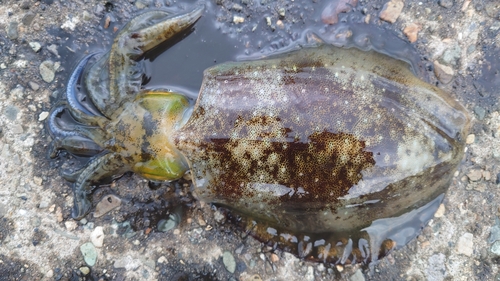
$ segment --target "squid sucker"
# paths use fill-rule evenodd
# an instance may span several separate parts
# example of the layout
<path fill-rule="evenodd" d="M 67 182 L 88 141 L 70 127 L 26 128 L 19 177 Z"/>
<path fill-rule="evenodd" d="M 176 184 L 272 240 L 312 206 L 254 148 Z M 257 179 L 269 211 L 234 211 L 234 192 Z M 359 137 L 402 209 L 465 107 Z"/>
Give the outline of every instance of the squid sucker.
<path fill-rule="evenodd" d="M 433 215 L 440 203 L 464 154 L 465 141 L 470 125 L 469 113 L 451 95 L 415 76 L 407 63 L 377 52 L 336 47 L 326 43 L 314 48 L 306 48 L 257 60 L 222 63 L 205 70 L 198 99 L 194 102 L 185 95 L 165 89 L 147 89 L 142 84 L 143 62 L 140 58 L 150 50 L 195 24 L 205 7 L 196 7 L 184 14 L 172 15 L 162 11 L 148 11 L 132 19 L 117 35 L 109 51 L 101 54 L 90 54 L 76 67 L 69 80 L 65 100 L 53 108 L 47 126 L 53 139 L 54 157 L 60 149 L 88 158 L 89 162 L 77 171 L 62 173 L 63 177 L 71 182 L 74 194 L 73 218 L 80 219 L 92 210 L 91 193 L 95 187 L 130 171 L 154 181 L 175 181 L 190 172 L 192 179 L 191 191 L 198 199 L 226 208 L 236 224 L 261 241 L 305 259 L 334 264 L 370 263 L 377 260 L 413 239 Z M 79 80 L 92 107 L 82 103 L 75 90 Z M 64 122 L 59 117 L 64 112 L 70 115 L 74 122 Z"/>

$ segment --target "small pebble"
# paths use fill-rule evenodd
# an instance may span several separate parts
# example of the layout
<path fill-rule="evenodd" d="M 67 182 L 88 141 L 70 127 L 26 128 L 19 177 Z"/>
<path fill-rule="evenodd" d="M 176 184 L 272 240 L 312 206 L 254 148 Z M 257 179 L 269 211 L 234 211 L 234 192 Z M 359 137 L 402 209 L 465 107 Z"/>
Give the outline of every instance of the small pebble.
<path fill-rule="evenodd" d="M 482 170 L 478 169 L 474 169 L 467 173 L 467 178 L 468 176 L 469 180 L 475 182 L 475 181 L 479 181 L 482 177 L 483 173 Z"/>
<path fill-rule="evenodd" d="M 89 12 L 85 11 L 82 13 L 83 19 L 83 20 L 88 21 L 90 21 L 92 18 L 92 16 Z"/>
<path fill-rule="evenodd" d="M 242 23 L 246 20 L 242 17 L 240 16 L 234 16 L 233 18 L 233 22 L 237 24 Z"/>
<path fill-rule="evenodd" d="M 488 243 L 493 243 L 499 240 L 500 240 L 500 226 L 499 224 L 500 222 L 497 217 L 496 221 L 497 221 L 495 225 L 492 226 L 490 230 L 490 234 L 488 238 Z"/>
<path fill-rule="evenodd" d="M 157 227 L 158 231 L 165 232 L 166 232 L 176 227 L 180 221 L 180 218 L 174 214 L 170 214 L 168 219 L 162 219 L 158 222 Z"/>
<path fill-rule="evenodd" d="M 421 29 L 421 26 L 417 24 L 413 23 L 410 23 L 404 28 L 403 33 L 407 36 L 408 40 L 412 43 L 416 42 L 418 37 L 418 33 Z"/>
<path fill-rule="evenodd" d="M 439 0 L 438 3 L 441 6 L 445 8 L 451 8 L 453 5 L 453 1 L 451 0 Z"/>
<path fill-rule="evenodd" d="M 441 82 L 444 84 L 446 84 L 450 83 L 453 78 L 454 74 L 454 72 L 452 68 L 448 66 L 440 64 L 438 61 L 434 61 L 434 72 L 436 76 L 439 80 Z"/>
<path fill-rule="evenodd" d="M 473 235 L 474 234 L 466 232 L 468 233 L 464 233 L 459 239 L 457 245 L 457 249 L 458 253 L 463 254 L 467 256 L 471 256 L 473 252 Z"/>
<path fill-rule="evenodd" d="M 168 262 L 167 258 L 164 256 L 160 256 L 160 258 L 158 258 L 157 262 L 160 263 L 162 263 L 167 264 Z"/>
<path fill-rule="evenodd" d="M 28 10 L 30 7 L 30 3 L 27 1 L 23 1 L 22 3 L 21 1 L 20 8 L 23 9 Z"/>
<path fill-rule="evenodd" d="M 41 44 L 38 42 L 30 42 L 29 44 L 33 51 L 35 52 L 39 52 L 41 48 Z"/>
<path fill-rule="evenodd" d="M 282 7 L 278 9 L 278 15 L 281 17 L 279 18 L 284 18 L 286 13 L 286 12 L 285 8 Z"/>
<path fill-rule="evenodd" d="M 82 274 L 84 275 L 88 275 L 90 272 L 90 268 L 85 266 L 84 267 L 80 267 L 80 269 L 79 269 Z"/>
<path fill-rule="evenodd" d="M 96 206 L 95 211 L 93 215 L 95 218 L 100 217 L 112 210 L 120 206 L 121 204 L 121 199 L 118 197 L 114 195 L 106 195 Z"/>
<path fill-rule="evenodd" d="M 434 215 L 434 217 L 439 218 L 443 216 L 445 212 L 445 206 L 444 204 L 440 204 L 439 208 L 436 211 Z"/>
<path fill-rule="evenodd" d="M 234 273 L 236 268 L 236 263 L 234 257 L 229 251 L 225 251 L 223 254 L 223 263 L 227 271 L 231 273 Z"/>
<path fill-rule="evenodd" d="M 104 236 L 103 227 L 101 226 L 97 226 L 92 232 L 90 236 L 91 241 L 93 245 L 97 248 L 101 248 L 103 246 Z"/>
<path fill-rule="evenodd" d="M 43 182 L 43 179 L 40 177 L 35 176 L 33 179 L 33 182 L 38 185 L 41 186 Z"/>
<path fill-rule="evenodd" d="M 58 208 L 57 206 L 55 214 L 56 216 L 57 222 L 61 222 L 63 221 L 63 217 L 62 210 L 59 206 Z"/>
<path fill-rule="evenodd" d="M 9 39 L 14 40 L 18 38 L 18 23 L 14 21 L 12 22 L 10 22 L 7 31 L 7 35 Z"/>
<path fill-rule="evenodd" d="M 234 5 L 233 3 L 232 9 L 238 12 L 242 10 L 244 8 L 239 4 L 235 3 Z"/>
<path fill-rule="evenodd" d="M 49 270 L 45 273 L 44 277 L 48 278 L 52 278 L 54 274 L 53 270 L 51 270 L 53 269 Z"/>
<path fill-rule="evenodd" d="M 277 263 L 279 260 L 279 256 L 274 253 L 272 253 L 271 256 L 271 260 L 273 263 Z"/>
<path fill-rule="evenodd" d="M 466 144 L 471 144 L 475 142 L 475 134 L 469 134 L 466 138 Z"/>
<path fill-rule="evenodd" d="M 36 82 L 30 81 L 28 83 L 31 89 L 35 91 L 37 91 L 40 87 Z"/>
<path fill-rule="evenodd" d="M 479 120 L 483 120 L 486 115 L 486 111 L 483 107 L 479 106 L 475 106 L 474 108 L 474 112 L 478 118 Z"/>
<path fill-rule="evenodd" d="M 200 216 L 199 214 L 198 219 L 198 224 L 201 226 L 206 226 L 206 222 L 201 214 Z"/>
<path fill-rule="evenodd" d="M 78 224 L 74 221 L 67 221 L 64 223 L 67 230 L 71 231 L 77 228 L 78 226 Z"/>
<path fill-rule="evenodd" d="M 39 203 L 38 208 L 43 209 L 47 208 L 49 205 L 49 201 L 45 200 L 43 200 Z"/>
<path fill-rule="evenodd" d="M 45 82 L 50 83 L 54 80 L 55 76 L 55 71 L 56 71 L 54 62 L 50 60 L 45 60 L 47 61 L 42 62 L 39 67 L 40 74 L 42 78 Z"/>
<path fill-rule="evenodd" d="M 36 15 L 34 14 L 36 13 L 28 12 L 23 16 L 22 21 L 23 25 L 26 26 L 30 26 L 34 19 Z"/>
<path fill-rule="evenodd" d="M 83 244 L 80 246 L 80 250 L 84 258 L 86 264 L 91 267 L 95 265 L 97 258 L 97 252 L 94 246 L 91 242 L 86 242 L 88 243 Z"/>
<path fill-rule="evenodd" d="M 491 179 L 491 173 L 488 171 L 484 171 L 483 170 L 482 175 L 485 181 L 490 181 Z"/>
<path fill-rule="evenodd" d="M 456 42 L 453 46 L 445 50 L 441 58 L 442 62 L 447 65 L 451 65 L 456 66 L 461 56 L 461 49 L 460 47 Z"/>
<path fill-rule="evenodd" d="M 48 117 L 49 113 L 50 112 L 45 111 L 43 112 L 41 112 L 39 116 L 38 121 L 43 121 Z"/>
<path fill-rule="evenodd" d="M 390 0 L 390 1 L 386 3 L 383 7 L 382 11 L 380 13 L 379 18 L 383 20 L 392 23 L 394 23 L 397 19 L 401 13 L 404 6 L 404 2 L 401 0 Z"/>
<path fill-rule="evenodd" d="M 490 249 L 490 251 L 494 254 L 498 256 L 500 256 L 500 241 L 495 241 L 497 242 L 494 242 Z"/>
<path fill-rule="evenodd" d="M 58 57 L 59 57 L 57 46 L 58 45 L 52 44 L 48 46 L 47 45 L 47 50 L 48 50 L 53 54 Z"/>

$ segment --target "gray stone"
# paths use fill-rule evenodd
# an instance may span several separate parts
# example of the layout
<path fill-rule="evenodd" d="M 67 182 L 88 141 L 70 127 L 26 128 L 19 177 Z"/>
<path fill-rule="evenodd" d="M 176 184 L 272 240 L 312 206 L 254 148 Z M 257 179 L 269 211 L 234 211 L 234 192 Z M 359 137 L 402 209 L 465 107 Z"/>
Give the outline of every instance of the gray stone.
<path fill-rule="evenodd" d="M 425 271 L 426 280 L 431 281 L 439 281 L 444 280 L 446 273 L 445 261 L 446 259 L 445 255 L 441 253 L 440 253 L 433 255 L 429 258 L 428 263 L 428 265 Z"/>
<path fill-rule="evenodd" d="M 500 256 L 500 241 L 496 241 L 491 247 L 490 250 L 492 253 L 498 256 Z"/>
<path fill-rule="evenodd" d="M 493 226 L 491 227 L 490 231 L 490 235 L 488 239 L 488 243 L 493 243 L 499 240 L 500 240 L 500 227 L 498 217 L 496 220 L 497 223 Z"/>
<path fill-rule="evenodd" d="M 29 81 L 28 83 L 31 89 L 35 91 L 36 91 L 40 88 L 39 84 L 35 83 L 37 82 Z"/>
<path fill-rule="evenodd" d="M 365 278 L 361 270 L 359 268 L 354 274 L 349 277 L 349 281 L 365 281 Z"/>
<path fill-rule="evenodd" d="M 479 120 L 483 120 L 486 114 L 486 110 L 483 108 L 479 106 L 475 106 L 474 108 L 474 112 L 477 116 Z"/>
<path fill-rule="evenodd" d="M 492 18 L 499 20 L 500 20 L 500 5 L 498 5 L 498 1 L 488 1 L 485 5 L 484 9 L 485 9 L 487 15 Z"/>
<path fill-rule="evenodd" d="M 14 21 L 12 22 L 10 22 L 8 27 L 7 30 L 7 35 L 9 39 L 14 40 L 18 38 L 18 23 Z"/>
<path fill-rule="evenodd" d="M 453 65 L 453 66 L 457 65 L 459 58 L 460 60 L 461 53 L 461 49 L 458 44 L 455 44 L 454 46 L 446 50 L 445 51 L 443 54 L 442 59 L 441 57 L 443 63 L 449 65 Z"/>
<path fill-rule="evenodd" d="M 162 232 L 166 232 L 176 227 L 180 221 L 177 215 L 176 217 L 175 214 L 171 214 L 167 220 L 163 219 L 158 222 L 157 229 Z"/>
<path fill-rule="evenodd" d="M 23 25 L 28 26 L 30 26 L 33 21 L 35 17 L 35 14 L 31 12 L 26 13 L 23 17 L 22 20 Z"/>
<path fill-rule="evenodd" d="M 59 57 L 57 46 L 58 45 L 52 44 L 48 46 L 47 49 L 53 54 L 58 57 Z"/>
<path fill-rule="evenodd" d="M 459 239 L 457 245 L 457 251 L 461 254 L 463 254 L 470 257 L 473 253 L 473 234 L 471 233 L 464 233 Z"/>
<path fill-rule="evenodd" d="M 55 76 L 55 67 L 54 62 L 50 60 L 45 60 L 47 61 L 42 62 L 39 67 L 40 74 L 42 78 L 45 82 L 50 83 L 54 80 Z"/>
<path fill-rule="evenodd" d="M 85 10 L 82 14 L 84 22 L 85 21 L 90 21 L 92 19 L 92 15 L 86 11 Z"/>
<path fill-rule="evenodd" d="M 27 1 L 22 1 L 20 5 L 21 9 L 25 9 L 26 10 L 30 8 L 30 3 Z"/>
<path fill-rule="evenodd" d="M 38 208 L 43 209 L 48 208 L 50 203 L 48 200 L 42 199 L 42 200 L 39 204 Z"/>
<path fill-rule="evenodd" d="M 39 52 L 39 51 L 41 48 L 41 44 L 38 42 L 30 42 L 29 44 L 31 48 L 32 48 L 34 52 Z"/>
<path fill-rule="evenodd" d="M 223 254 L 223 263 L 227 271 L 234 274 L 236 267 L 236 263 L 234 257 L 229 251 L 225 251 Z"/>
<path fill-rule="evenodd" d="M 17 116 L 20 111 L 16 106 L 12 105 L 7 105 L 4 110 L 4 115 L 5 113 L 6 118 L 12 121 L 16 120 L 17 118 Z"/>
<path fill-rule="evenodd" d="M 95 265 L 97 258 L 97 252 L 94 246 L 91 242 L 88 242 L 80 246 L 80 250 L 84 258 L 86 264 L 91 267 Z"/>

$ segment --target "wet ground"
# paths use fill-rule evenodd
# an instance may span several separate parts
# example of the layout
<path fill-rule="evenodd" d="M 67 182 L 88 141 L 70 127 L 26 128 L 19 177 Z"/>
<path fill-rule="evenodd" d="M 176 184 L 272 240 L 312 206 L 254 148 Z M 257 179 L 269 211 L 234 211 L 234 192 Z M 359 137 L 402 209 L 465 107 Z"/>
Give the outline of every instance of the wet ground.
<path fill-rule="evenodd" d="M 421 234 L 404 248 L 393 253 L 371 269 L 356 267 L 333 267 L 303 261 L 280 251 L 273 252 L 252 238 L 247 237 L 226 221 L 220 210 L 190 197 L 188 180 L 165 184 L 151 184 L 133 175 L 126 175 L 110 186 L 100 189 L 93 195 L 96 202 L 102 199 L 109 205 L 121 200 L 121 207 L 98 217 L 90 216 L 79 222 L 70 219 L 71 187 L 58 176 L 58 168 L 76 166 L 79 160 L 63 153 L 55 160 L 47 159 L 50 138 L 43 127 L 47 113 L 63 92 L 70 71 L 85 52 L 105 50 L 114 34 L 127 20 L 144 9 L 165 8 L 177 14 L 198 1 L 155 1 L 147 0 L 106 2 L 100 1 L 4 1 L 0 3 L 0 280 L 327 280 L 497 280 L 500 251 L 500 225 L 498 200 L 500 193 L 500 89 L 500 4 L 496 1 L 404 1 L 404 7 L 394 24 L 381 20 L 380 15 L 386 1 L 359 1 L 355 15 L 370 16 L 370 23 L 386 28 L 407 41 L 405 29 L 414 23 L 418 32 L 415 44 L 427 68 L 431 82 L 452 93 L 475 117 L 464 163 L 460 166 L 441 208 Z M 303 43 L 305 29 L 322 28 L 320 16 L 327 1 L 218 0 L 205 2 L 207 12 L 191 31 L 179 37 L 177 43 L 163 46 L 162 50 L 145 58 L 150 60 L 148 86 L 167 86 L 186 91 L 195 97 L 203 69 L 216 63 L 231 59 L 269 55 Z M 94 265 L 92 253 L 98 254 Z"/>

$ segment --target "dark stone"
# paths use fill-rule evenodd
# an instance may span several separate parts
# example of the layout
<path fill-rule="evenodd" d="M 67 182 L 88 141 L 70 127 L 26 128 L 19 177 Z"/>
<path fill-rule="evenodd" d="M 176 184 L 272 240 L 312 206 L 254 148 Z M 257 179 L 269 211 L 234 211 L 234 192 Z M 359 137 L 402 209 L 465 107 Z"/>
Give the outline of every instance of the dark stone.
<path fill-rule="evenodd" d="M 35 14 L 31 12 L 29 12 L 25 14 L 22 20 L 23 25 L 28 26 L 30 26 L 35 16 Z"/>
<path fill-rule="evenodd" d="M 28 1 L 23 1 L 20 6 L 22 10 L 23 9 L 28 10 L 30 7 L 30 5 Z"/>
<path fill-rule="evenodd" d="M 9 38 L 9 39 L 14 40 L 18 38 L 18 30 L 17 32 L 18 27 L 18 23 L 14 21 L 12 22 L 10 22 L 8 29 L 7 34 Z"/>

